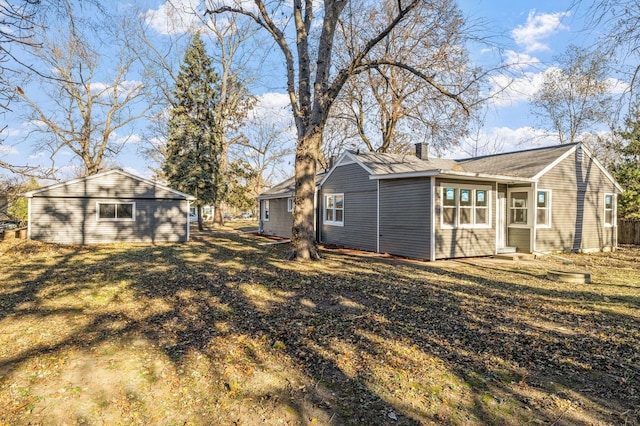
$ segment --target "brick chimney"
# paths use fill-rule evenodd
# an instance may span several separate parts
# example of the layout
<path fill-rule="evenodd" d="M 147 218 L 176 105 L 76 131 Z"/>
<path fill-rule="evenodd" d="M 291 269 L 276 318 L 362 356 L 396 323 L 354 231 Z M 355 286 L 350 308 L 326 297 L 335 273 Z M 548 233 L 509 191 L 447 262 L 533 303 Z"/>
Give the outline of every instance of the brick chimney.
<path fill-rule="evenodd" d="M 427 160 L 429 159 L 428 152 L 428 144 L 423 142 L 424 143 L 416 143 L 415 146 L 415 151 L 416 157 L 422 160 Z"/>

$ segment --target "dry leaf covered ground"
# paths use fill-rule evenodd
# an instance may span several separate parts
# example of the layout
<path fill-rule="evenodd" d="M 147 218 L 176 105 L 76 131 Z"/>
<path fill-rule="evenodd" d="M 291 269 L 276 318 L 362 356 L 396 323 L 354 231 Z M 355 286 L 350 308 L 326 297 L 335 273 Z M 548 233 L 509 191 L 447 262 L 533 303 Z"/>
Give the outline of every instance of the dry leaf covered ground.
<path fill-rule="evenodd" d="M 511 262 L 482 259 L 416 263 L 324 252 L 322 262 L 298 263 L 283 261 L 288 245 L 259 245 L 262 239 L 248 234 L 197 232 L 189 244 L 61 246 L 16 240 L 0 242 L 0 425 L 79 424 L 238 425 L 273 424 L 400 425 L 429 424 L 551 424 L 555 425 L 640 424 L 640 250 L 630 247 L 611 254 L 565 255 L 580 265 L 568 267 L 555 258 L 526 262 Z M 577 268 L 592 274 L 593 284 L 560 284 L 545 279 L 547 269 Z"/>

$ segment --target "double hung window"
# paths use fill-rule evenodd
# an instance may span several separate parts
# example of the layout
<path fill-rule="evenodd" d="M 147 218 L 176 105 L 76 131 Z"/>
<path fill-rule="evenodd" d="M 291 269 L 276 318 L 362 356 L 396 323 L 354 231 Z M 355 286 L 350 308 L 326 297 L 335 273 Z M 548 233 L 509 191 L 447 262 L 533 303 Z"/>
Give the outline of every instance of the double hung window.
<path fill-rule="evenodd" d="M 342 226 L 344 225 L 344 194 L 326 194 L 324 197 L 324 223 L 329 225 Z"/>
<path fill-rule="evenodd" d="M 551 227 L 551 191 L 547 190 L 538 190 L 536 196 L 536 223 L 537 227 L 542 228 L 546 228 Z"/>
<path fill-rule="evenodd" d="M 615 195 L 608 193 L 604 195 L 604 225 L 607 227 L 611 227 L 615 226 L 616 217 L 615 208 Z"/>
<path fill-rule="evenodd" d="M 509 225 L 528 225 L 528 208 L 529 192 L 524 191 L 522 192 L 517 192 L 515 191 L 510 193 L 509 200 Z"/>

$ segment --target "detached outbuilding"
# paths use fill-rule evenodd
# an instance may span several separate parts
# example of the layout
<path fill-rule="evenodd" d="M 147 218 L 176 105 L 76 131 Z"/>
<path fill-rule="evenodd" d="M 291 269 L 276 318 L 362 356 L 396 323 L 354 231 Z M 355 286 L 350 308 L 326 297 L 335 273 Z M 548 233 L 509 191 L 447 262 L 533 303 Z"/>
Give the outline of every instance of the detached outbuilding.
<path fill-rule="evenodd" d="M 180 242 L 189 240 L 189 204 L 196 199 L 189 195 L 119 169 L 115 169 L 94 175 L 48 186 L 26 193 L 28 200 L 28 239 L 58 243 L 77 244 L 109 243 L 116 242 Z"/>

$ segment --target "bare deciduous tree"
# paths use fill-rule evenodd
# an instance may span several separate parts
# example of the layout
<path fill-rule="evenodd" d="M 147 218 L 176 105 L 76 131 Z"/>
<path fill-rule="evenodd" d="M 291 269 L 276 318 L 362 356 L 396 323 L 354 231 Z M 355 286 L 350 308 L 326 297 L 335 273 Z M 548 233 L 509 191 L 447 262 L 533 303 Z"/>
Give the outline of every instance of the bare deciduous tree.
<path fill-rule="evenodd" d="M 559 67 L 552 67 L 545 72 L 544 78 L 541 88 L 533 95 L 531 102 L 533 114 L 542 119 L 549 129 L 557 132 L 560 143 L 573 143 L 583 131 L 590 130 L 590 125 L 608 122 L 613 99 L 609 93 L 610 85 L 606 79 L 606 70 L 608 55 L 600 52 L 590 52 L 576 46 L 570 46 L 564 55 L 558 58 Z"/>
<path fill-rule="evenodd" d="M 240 1 L 228 6 L 213 1 L 207 13 L 213 14 L 230 13 L 242 14 L 251 18 L 262 28 L 269 33 L 280 49 L 285 61 L 286 89 L 290 99 L 297 132 L 295 163 L 295 202 L 291 258 L 299 260 L 318 259 L 314 228 L 314 200 L 316 168 L 319 157 L 323 131 L 331 108 L 349 79 L 368 70 L 384 66 L 392 66 L 411 72 L 433 88 L 441 96 L 448 98 L 466 108 L 462 91 L 452 90 L 439 81 L 438 74 L 422 69 L 407 56 L 392 57 L 385 54 L 382 43 L 398 31 L 402 32 L 405 24 L 418 16 L 421 8 L 433 6 L 427 0 L 398 0 L 384 19 L 372 25 L 350 31 L 350 55 L 348 60 L 333 69 L 334 47 L 338 26 L 349 26 L 348 14 L 343 18 L 345 7 L 351 2 L 343 0 L 324 0 L 322 10 L 316 10 L 314 0 L 293 0 L 290 5 L 286 2 L 267 3 L 262 0 L 255 0 L 255 7 L 247 8 Z M 373 6 L 368 10 L 358 10 L 353 13 L 375 13 L 381 6 Z M 445 19 L 436 14 L 431 19 Z M 294 28 L 284 28 L 290 22 Z M 318 35 L 314 32 L 316 27 L 320 29 Z"/>
<path fill-rule="evenodd" d="M 636 103 L 637 105 L 640 81 L 640 8 L 637 0 L 602 0 L 588 4 L 586 9 L 587 27 L 591 29 L 600 28 L 605 28 L 605 34 L 598 41 L 599 48 L 606 51 L 610 54 L 616 54 L 620 62 L 617 72 L 627 76 L 629 97 L 629 110 L 631 114 Z M 574 8 L 581 4 L 583 0 L 574 0 Z"/>
<path fill-rule="evenodd" d="M 40 46 L 30 50 L 35 66 L 55 77 L 42 79 L 34 75 L 40 86 L 33 84 L 25 87 L 21 92 L 21 99 L 28 107 L 27 118 L 34 126 L 28 137 L 38 135 L 42 141 L 39 147 L 49 153 L 51 160 L 51 172 L 55 171 L 55 156 L 63 149 L 69 149 L 84 169 L 80 174 L 95 174 L 102 170 L 110 158 L 114 158 L 128 141 L 131 133 L 126 126 L 145 116 L 150 107 L 145 96 L 146 85 L 141 81 L 127 79 L 138 59 L 123 45 L 114 45 L 116 31 L 127 31 L 113 22 L 97 8 L 95 12 L 100 14 L 90 23 L 83 21 L 79 26 L 71 2 L 65 2 L 65 15 L 58 15 L 59 22 L 50 23 Z M 107 59 L 102 51 L 108 43 L 115 56 Z"/>
<path fill-rule="evenodd" d="M 386 152 L 406 152 L 411 149 L 417 135 L 425 136 L 432 149 L 441 151 L 457 143 L 466 132 L 468 117 L 462 104 L 442 96 L 440 92 L 410 71 L 395 66 L 381 65 L 361 73 L 348 81 L 332 112 L 332 117 L 348 121 L 369 151 Z M 417 9 L 414 18 L 402 25 L 402 31 L 396 31 L 379 43 L 378 47 L 384 56 L 395 58 L 410 56 L 412 62 L 418 64 L 421 70 L 427 70 L 451 91 L 466 91 L 468 102 L 472 99 L 472 90 L 477 90 L 479 71 L 471 66 L 464 45 L 470 33 L 465 27 L 465 21 L 454 1 L 442 0 Z M 373 20 L 383 21 L 393 13 L 393 3 L 385 3 L 382 9 L 374 14 L 364 14 L 356 12 L 365 9 L 366 3 L 359 4 L 353 1 L 347 7 L 351 25 L 340 27 L 344 42 L 337 45 L 338 63 L 349 60 L 348 51 L 352 49 L 349 40 L 355 39 L 350 31 L 372 25 Z M 435 14 L 440 19 L 432 19 Z"/>

